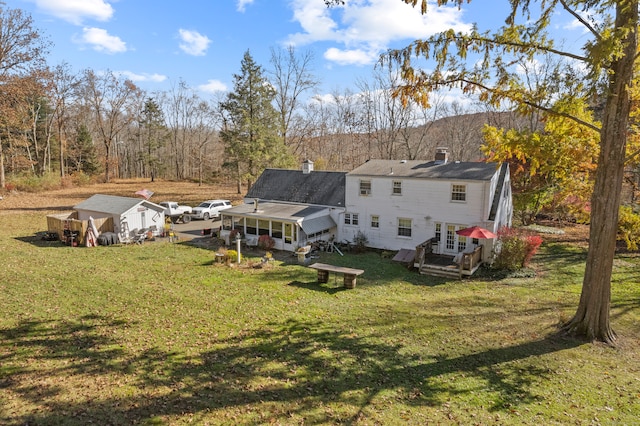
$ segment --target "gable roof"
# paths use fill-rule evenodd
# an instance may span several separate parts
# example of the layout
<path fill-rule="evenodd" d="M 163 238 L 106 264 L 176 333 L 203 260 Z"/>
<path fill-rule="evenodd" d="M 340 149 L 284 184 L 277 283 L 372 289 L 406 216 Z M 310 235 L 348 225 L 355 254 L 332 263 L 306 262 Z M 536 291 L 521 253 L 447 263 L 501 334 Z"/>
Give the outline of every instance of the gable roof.
<path fill-rule="evenodd" d="M 444 163 L 435 161 L 409 160 L 370 160 L 348 173 L 349 176 L 392 177 L 417 178 L 424 179 L 469 180 L 490 180 L 496 172 L 500 165 L 496 163 L 470 162 L 450 162 Z"/>
<path fill-rule="evenodd" d="M 276 201 L 338 207 L 345 207 L 345 172 L 323 171 L 313 171 L 306 174 L 299 170 L 273 169 L 266 169 L 260 176 L 247 193 L 245 198 L 256 198 L 267 201 Z"/>
<path fill-rule="evenodd" d="M 124 213 L 138 205 L 142 205 L 153 210 L 160 211 L 164 211 L 164 208 L 161 206 L 143 199 L 138 198 L 115 196 L 99 194 L 95 194 L 86 200 L 74 206 L 74 210 L 80 210 L 93 211 L 111 214 L 113 215 Z"/>
<path fill-rule="evenodd" d="M 495 220 L 498 210 L 504 189 L 505 182 L 507 173 L 509 170 L 508 165 L 505 161 L 502 165 L 500 169 L 500 173 L 491 207 L 488 219 L 492 221 Z"/>

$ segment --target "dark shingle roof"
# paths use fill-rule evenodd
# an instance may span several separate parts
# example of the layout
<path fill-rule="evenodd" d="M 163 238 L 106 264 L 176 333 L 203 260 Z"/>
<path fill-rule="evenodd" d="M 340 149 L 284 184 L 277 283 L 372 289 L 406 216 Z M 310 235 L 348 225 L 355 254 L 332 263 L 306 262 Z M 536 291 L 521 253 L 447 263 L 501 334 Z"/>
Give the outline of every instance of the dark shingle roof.
<path fill-rule="evenodd" d="M 257 180 L 248 192 L 245 198 L 257 198 L 263 200 L 310 204 L 327 206 L 344 207 L 345 201 L 345 172 L 321 171 L 315 171 L 305 174 L 301 170 L 266 169 Z"/>
<path fill-rule="evenodd" d="M 490 180 L 500 165 L 497 163 L 463 162 L 454 162 L 440 163 L 435 161 L 407 160 L 370 160 L 348 173 L 351 176 L 400 177 L 428 179 L 471 180 Z"/>

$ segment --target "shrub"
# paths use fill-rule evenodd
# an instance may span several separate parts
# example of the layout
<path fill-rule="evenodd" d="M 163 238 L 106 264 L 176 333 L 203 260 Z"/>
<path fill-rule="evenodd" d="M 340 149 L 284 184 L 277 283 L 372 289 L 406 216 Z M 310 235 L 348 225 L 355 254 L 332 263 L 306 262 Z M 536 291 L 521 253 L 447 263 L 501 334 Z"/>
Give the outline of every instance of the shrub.
<path fill-rule="evenodd" d="M 85 186 L 90 184 L 93 183 L 93 177 L 81 171 L 77 172 L 75 172 L 70 175 L 70 178 L 73 184 L 77 186 Z"/>
<path fill-rule="evenodd" d="M 618 231 L 618 240 L 624 241 L 628 250 L 637 250 L 640 243 L 640 214 L 636 213 L 631 206 L 621 206 L 619 210 Z"/>
<path fill-rule="evenodd" d="M 354 238 L 354 243 L 356 252 L 360 253 L 365 251 L 368 243 L 369 243 L 368 238 L 365 233 L 358 229 L 357 233 Z"/>
<path fill-rule="evenodd" d="M 31 173 L 24 173 L 24 174 L 13 176 L 11 179 L 11 183 L 14 187 L 16 189 L 20 191 L 34 193 L 49 190 L 59 189 L 61 186 L 60 178 L 54 173 L 46 173 L 41 176 L 37 176 Z"/>
<path fill-rule="evenodd" d="M 268 235 L 261 235 L 258 239 L 258 247 L 265 250 L 270 250 L 274 247 L 275 243 L 274 239 Z"/>
<path fill-rule="evenodd" d="M 514 271 L 527 267 L 530 261 L 533 257 L 542 243 L 542 238 L 537 235 L 530 234 L 522 230 L 513 228 L 504 228 L 499 231 L 497 245 L 498 250 L 494 259 L 493 268 Z"/>
<path fill-rule="evenodd" d="M 235 250 L 227 250 L 226 255 L 227 261 L 230 262 L 236 262 L 238 258 L 238 252 Z"/>

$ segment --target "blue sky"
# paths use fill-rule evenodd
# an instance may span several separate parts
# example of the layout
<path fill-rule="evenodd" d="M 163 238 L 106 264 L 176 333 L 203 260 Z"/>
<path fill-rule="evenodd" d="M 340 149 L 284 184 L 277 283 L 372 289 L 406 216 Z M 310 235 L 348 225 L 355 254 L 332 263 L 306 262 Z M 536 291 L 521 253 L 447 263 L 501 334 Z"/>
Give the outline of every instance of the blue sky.
<path fill-rule="evenodd" d="M 8 0 L 8 6 L 25 10 L 33 17 L 35 26 L 54 43 L 48 59 L 51 66 L 66 62 L 77 72 L 86 68 L 122 73 L 147 91 L 168 90 L 181 80 L 204 94 L 233 89 L 233 73 L 238 73 L 243 53 L 249 49 L 254 59 L 265 68 L 269 68 L 270 49 L 293 45 L 298 52 L 311 51 L 315 57 L 313 71 L 321 82 L 320 94 L 355 88 L 355 80 L 369 77 L 379 54 L 388 48 L 403 47 L 416 38 L 423 38 L 449 28 L 464 30 L 476 22 L 481 30 L 501 25 L 508 9 L 508 0 L 474 0 L 460 10 L 456 7 L 431 7 L 425 16 L 399 0 L 348 0 L 346 7 L 327 9 L 323 0 L 19 0 Z M 580 32 L 571 30 L 571 19 L 558 18 L 558 28 L 575 41 L 582 37 Z"/>

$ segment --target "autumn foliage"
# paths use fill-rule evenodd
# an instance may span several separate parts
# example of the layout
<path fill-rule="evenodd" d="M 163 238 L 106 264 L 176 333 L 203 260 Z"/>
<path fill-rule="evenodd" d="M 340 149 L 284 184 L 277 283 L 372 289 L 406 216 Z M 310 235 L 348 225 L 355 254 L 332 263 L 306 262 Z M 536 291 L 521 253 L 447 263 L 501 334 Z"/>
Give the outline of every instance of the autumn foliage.
<path fill-rule="evenodd" d="M 498 235 L 497 246 L 499 249 L 494 260 L 493 268 L 504 270 L 518 270 L 528 266 L 529 263 L 542 243 L 542 238 L 538 235 L 533 234 L 518 228 L 505 228 L 500 229 Z"/>

